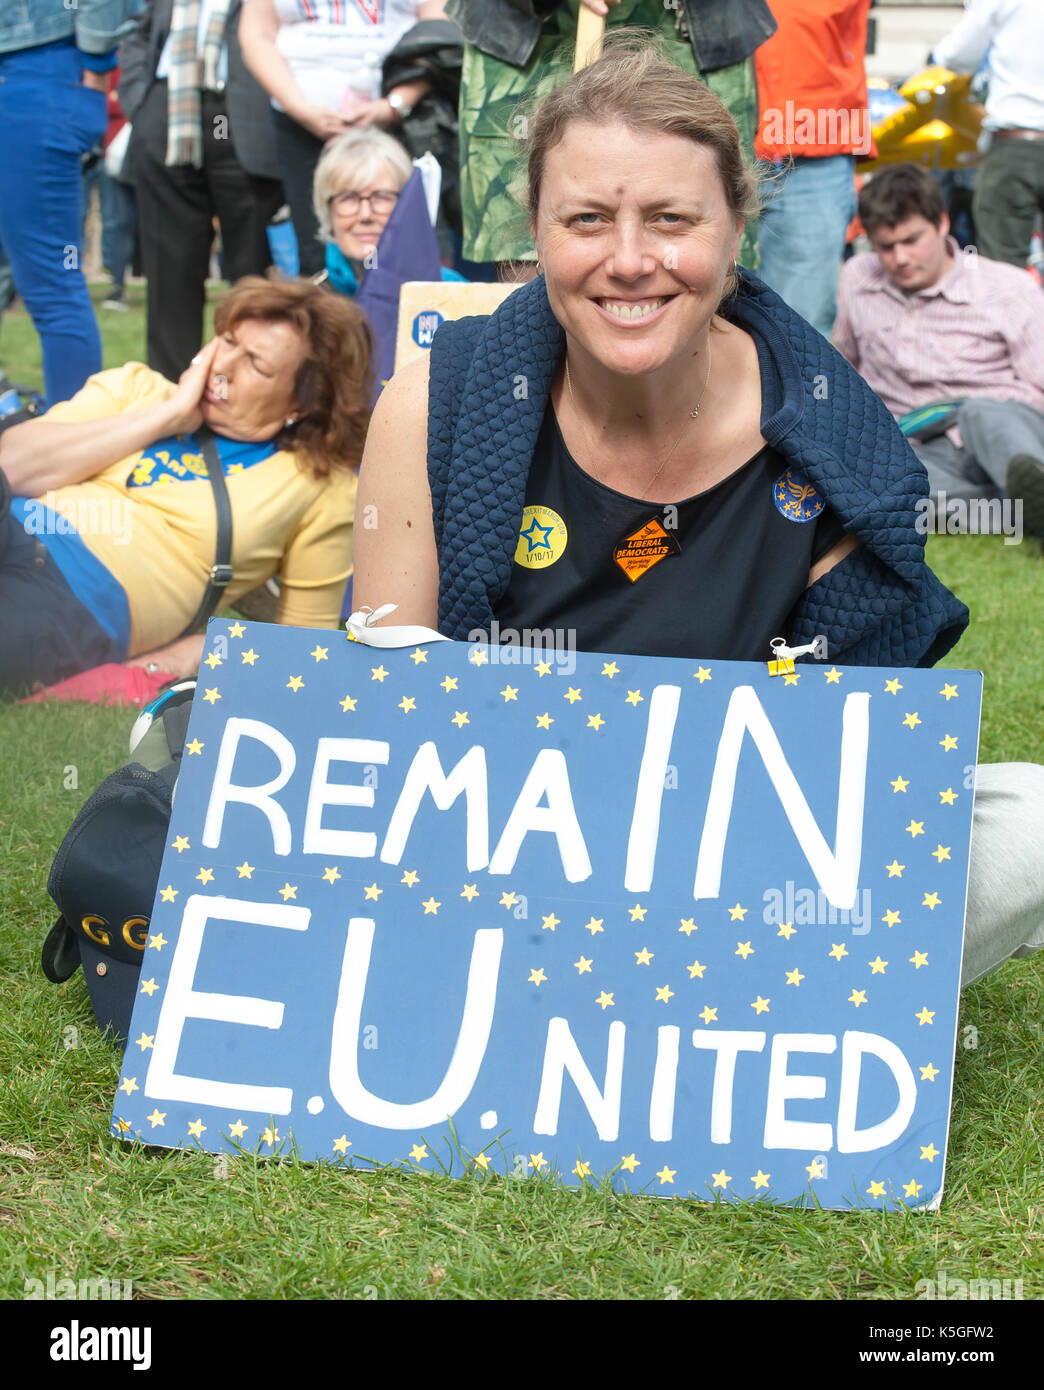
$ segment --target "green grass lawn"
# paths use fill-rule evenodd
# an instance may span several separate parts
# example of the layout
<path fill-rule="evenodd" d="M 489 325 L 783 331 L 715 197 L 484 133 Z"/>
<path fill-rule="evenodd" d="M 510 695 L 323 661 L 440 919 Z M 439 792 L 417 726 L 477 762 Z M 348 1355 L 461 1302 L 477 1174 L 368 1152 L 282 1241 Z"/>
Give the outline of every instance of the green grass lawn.
<path fill-rule="evenodd" d="M 488 1177 L 460 1180 L 388 1170 L 367 1174 L 322 1165 L 129 1148 L 108 1137 L 109 1117 L 119 1071 L 118 1056 L 98 1035 L 80 973 L 59 989 L 45 982 L 38 965 L 40 945 L 55 913 L 44 889 L 50 861 L 78 807 L 98 782 L 126 757 L 131 712 L 68 705 L 0 706 L 0 1297 L 21 1298 L 27 1277 L 130 1279 L 137 1298 L 872 1299 L 911 1299 L 922 1278 L 1022 1279 L 1025 1299 L 1044 1297 L 1044 958 L 1007 965 L 963 995 L 958 1048 L 945 1197 L 939 1213 L 825 1212 L 617 1195 L 607 1188 L 564 1190 L 543 1180 Z M 1044 560 L 1034 544 L 1007 547 L 997 538 L 940 537 L 929 542 L 932 566 L 974 611 L 972 627 L 944 665 L 986 670 L 981 759 L 1044 761 Z M 30 381 L 39 363 L 29 326 L 13 314 L 0 328 L 0 355 L 12 377 Z M 142 354 L 141 313 L 103 315 L 107 364 Z"/>

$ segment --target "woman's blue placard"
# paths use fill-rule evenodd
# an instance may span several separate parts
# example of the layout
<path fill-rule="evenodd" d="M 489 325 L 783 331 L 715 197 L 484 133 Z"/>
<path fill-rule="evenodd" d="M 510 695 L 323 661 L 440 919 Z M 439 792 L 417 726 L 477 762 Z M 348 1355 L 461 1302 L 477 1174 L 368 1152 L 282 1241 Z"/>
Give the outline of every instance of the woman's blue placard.
<path fill-rule="evenodd" d="M 811 660 L 775 677 L 764 664 L 597 655 L 555 648 L 555 633 L 529 634 L 529 645 L 438 642 L 388 651 L 345 640 L 344 633 L 211 621 L 114 1115 L 113 1131 L 128 1140 L 357 1164 L 404 1163 L 461 1176 L 540 1174 L 662 1195 L 844 1207 L 933 1208 L 941 1198 L 951 1091 L 981 688 L 979 672 L 840 668 Z"/>

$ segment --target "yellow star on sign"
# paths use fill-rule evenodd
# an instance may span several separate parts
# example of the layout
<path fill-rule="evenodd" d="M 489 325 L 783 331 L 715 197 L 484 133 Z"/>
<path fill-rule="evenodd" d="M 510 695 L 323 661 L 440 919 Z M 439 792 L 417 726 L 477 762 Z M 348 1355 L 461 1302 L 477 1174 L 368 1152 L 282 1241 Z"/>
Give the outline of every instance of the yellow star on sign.
<path fill-rule="evenodd" d="M 669 1003 L 670 998 L 674 997 L 674 993 L 667 984 L 663 986 L 656 988 L 655 995 L 655 1001 Z"/>
<path fill-rule="evenodd" d="M 914 1016 L 918 1019 L 920 1027 L 929 1024 L 933 1024 L 935 1011 L 929 1011 L 924 1005 L 921 1010 Z"/>
<path fill-rule="evenodd" d="M 475 897 L 479 896 L 479 891 L 474 883 L 463 887 L 460 896 L 464 897 L 469 902 L 473 901 Z"/>
<path fill-rule="evenodd" d="M 898 775 L 891 783 L 894 794 L 899 793 L 905 793 L 908 788 L 909 782 Z"/>
<path fill-rule="evenodd" d="M 699 1016 L 705 1025 L 717 1021 L 717 1007 L 705 1007 L 698 1016 Z"/>
<path fill-rule="evenodd" d="M 382 684 L 389 673 L 382 664 L 375 668 L 371 668 L 371 680 Z"/>
<path fill-rule="evenodd" d="M 517 702 L 517 698 L 518 688 L 507 685 L 504 689 L 499 692 L 506 703 L 513 700 Z"/>
<path fill-rule="evenodd" d="M 298 676 L 291 676 L 286 684 L 286 688 L 290 689 L 295 693 L 305 686 L 302 678 Z"/>
<path fill-rule="evenodd" d="M 221 697 L 217 688 L 205 688 L 204 701 L 213 704 L 217 702 Z"/>
<path fill-rule="evenodd" d="M 129 1122 L 121 1118 L 118 1118 L 113 1121 L 113 1125 L 121 1135 L 126 1133 L 132 1128 Z"/>
<path fill-rule="evenodd" d="M 243 865 L 237 866 L 237 873 L 239 878 L 243 878 L 250 879 L 254 870 L 253 866 L 249 865 L 248 861 L 244 861 Z"/>
<path fill-rule="evenodd" d="M 473 1162 L 485 1172 L 489 1167 L 491 1161 L 489 1156 L 484 1152 L 474 1156 Z"/>
<path fill-rule="evenodd" d="M 614 660 L 603 664 L 602 669 L 602 674 L 612 679 L 618 673 L 620 668 L 616 664 Z"/>
<path fill-rule="evenodd" d="M 212 670 L 221 665 L 222 663 L 222 658 L 215 652 L 211 652 L 204 660 L 204 664 L 207 664 Z"/>
<path fill-rule="evenodd" d="M 136 1043 L 142 1051 L 153 1048 L 155 1035 L 149 1035 L 143 1032 L 136 1041 Z"/>
<path fill-rule="evenodd" d="M 549 730 L 552 723 L 555 722 L 552 716 L 546 711 L 543 715 L 536 717 L 536 727 L 546 730 Z"/>
<path fill-rule="evenodd" d="M 266 1127 L 263 1131 L 261 1136 L 262 1140 L 267 1146 L 272 1147 L 277 1143 L 281 1143 L 281 1138 L 276 1127 Z"/>
<path fill-rule="evenodd" d="M 952 684 L 946 683 L 939 693 L 944 696 L 948 704 L 950 699 L 958 696 L 957 687 Z"/>
<path fill-rule="evenodd" d="M 166 1112 L 159 1112 L 155 1106 L 153 1112 L 146 1117 L 149 1121 L 153 1128 L 164 1125 Z"/>
<path fill-rule="evenodd" d="M 139 1089 L 137 1082 L 135 1077 L 125 1077 L 120 1083 L 118 1089 L 123 1090 L 128 1097 L 135 1091 Z"/>
<path fill-rule="evenodd" d="M 801 982 L 805 977 L 796 967 L 793 970 L 786 972 L 786 984 L 799 987 Z"/>
<path fill-rule="evenodd" d="M 416 708 L 416 701 L 414 697 L 403 696 L 405 697 L 399 702 L 398 706 L 404 713 L 413 712 Z"/>
<path fill-rule="evenodd" d="M 908 712 L 902 721 L 903 725 L 913 729 L 921 723 L 918 714 L 915 712 L 910 713 Z"/>
<path fill-rule="evenodd" d="M 673 1184 L 677 1170 L 669 1169 L 665 1164 L 663 1168 L 657 1172 L 655 1176 L 659 1179 L 661 1186 L 669 1183 Z"/>
<path fill-rule="evenodd" d="M 550 663 L 546 661 L 540 661 L 534 668 L 539 678 L 541 678 L 546 675 L 550 674 L 552 668 Z"/>
<path fill-rule="evenodd" d="M 200 1118 L 188 1124 L 188 1132 L 191 1137 L 201 1139 L 202 1133 L 206 1131 L 207 1127 Z"/>
<path fill-rule="evenodd" d="M 952 751 L 958 747 L 958 741 L 956 737 L 949 735 L 945 735 L 943 739 L 939 741 L 942 748 L 946 751 Z"/>
<path fill-rule="evenodd" d="M 889 878 L 896 877 L 901 877 L 902 873 L 906 866 L 898 862 L 894 857 L 892 863 L 885 866 L 887 870 Z"/>
<path fill-rule="evenodd" d="M 939 863 L 950 858 L 950 847 L 945 847 L 939 844 L 936 850 L 932 852 L 932 856 L 936 858 Z"/>
<path fill-rule="evenodd" d="M 581 955 L 577 962 L 573 963 L 579 974 L 590 973 L 593 962 L 593 958 L 586 958 Z"/>
<path fill-rule="evenodd" d="M 534 1169 L 537 1173 L 541 1172 L 543 1168 L 548 1166 L 548 1163 L 541 1152 L 529 1155 L 530 1167 Z"/>
<path fill-rule="evenodd" d="M 763 1188 L 768 1188 L 769 1182 L 771 1175 L 765 1173 L 759 1168 L 757 1174 L 753 1175 L 749 1179 L 756 1190 Z"/>
<path fill-rule="evenodd" d="M 156 981 L 152 978 L 141 982 L 140 992 L 148 994 L 150 998 L 158 988 Z"/>
<path fill-rule="evenodd" d="M 411 654 L 410 659 L 417 665 L 427 662 L 428 654 L 426 650 L 418 646 Z"/>
<path fill-rule="evenodd" d="M 920 1068 L 921 1075 L 921 1079 L 926 1081 L 933 1082 L 939 1073 L 939 1069 L 935 1068 L 933 1064 L 930 1063 Z"/>
<path fill-rule="evenodd" d="M 283 887 L 277 891 L 285 902 L 291 899 L 296 899 L 297 890 L 297 886 L 291 885 L 286 881 Z"/>
<path fill-rule="evenodd" d="M 900 913 L 896 910 L 888 909 L 881 919 L 889 927 L 900 924 L 901 920 Z"/>
<path fill-rule="evenodd" d="M 746 914 L 749 909 L 742 907 L 737 901 L 736 905 L 728 909 L 730 916 L 730 920 L 743 920 Z"/>
<path fill-rule="evenodd" d="M 364 886 L 364 900 L 378 901 L 380 896 L 384 890 L 375 882 L 368 886 Z"/>
<path fill-rule="evenodd" d="M 343 712 L 354 712 L 357 705 L 357 699 L 347 694 L 342 700 L 338 702 Z"/>
<path fill-rule="evenodd" d="M 582 699 L 582 693 L 580 688 L 569 687 L 566 692 L 563 698 L 573 704 L 577 701 Z"/>
<path fill-rule="evenodd" d="M 237 1140 L 241 1138 L 246 1131 L 246 1126 L 241 1120 L 237 1119 L 238 1120 L 229 1126 L 229 1136 Z"/>
<path fill-rule="evenodd" d="M 513 907 L 517 900 L 517 895 L 511 890 L 502 892 L 499 905 L 509 909 Z"/>
<path fill-rule="evenodd" d="M 348 1141 L 346 1135 L 343 1134 L 339 1137 L 333 1142 L 332 1150 L 342 1156 L 346 1156 L 347 1147 L 350 1147 L 350 1141 Z"/>
<path fill-rule="evenodd" d="M 648 909 L 640 904 L 636 904 L 628 909 L 631 922 L 640 921 L 644 922 Z"/>
<path fill-rule="evenodd" d="M 325 867 L 322 877 L 325 881 L 331 884 L 335 883 L 341 876 L 340 872 L 335 866 Z"/>
<path fill-rule="evenodd" d="M 745 942 L 739 942 L 734 953 L 741 956 L 745 960 L 754 953 L 754 949 L 749 941 Z"/>
<path fill-rule="evenodd" d="M 886 1192 L 884 1183 L 872 1179 L 870 1184 L 866 1191 L 873 1200 L 884 1196 Z"/>
<path fill-rule="evenodd" d="M 826 1177 L 826 1171 L 825 1163 L 821 1160 L 817 1159 L 813 1159 L 810 1164 L 805 1166 L 806 1172 L 810 1181 L 819 1178 Z"/>
<path fill-rule="evenodd" d="M 430 896 L 429 899 L 423 901 L 422 905 L 424 910 L 424 915 L 437 915 L 438 910 L 442 903 L 435 900 L 433 896 Z"/>
<path fill-rule="evenodd" d="M 457 690 L 458 686 L 458 678 L 447 675 L 440 684 L 446 693 Z"/>
<path fill-rule="evenodd" d="M 549 930 L 553 932 L 560 923 L 560 919 L 553 913 L 542 915 L 542 930 Z"/>
<path fill-rule="evenodd" d="M 699 930 L 692 917 L 685 919 L 680 919 L 679 931 L 689 936 L 694 930 Z"/>
<path fill-rule="evenodd" d="M 589 1164 L 582 1160 L 578 1161 L 571 1171 L 577 1176 L 582 1179 L 591 1175 L 591 1168 Z"/>
<path fill-rule="evenodd" d="M 914 964 L 915 969 L 928 965 L 928 958 L 926 953 L 919 951 L 915 951 L 914 955 L 909 958 L 910 963 Z"/>
<path fill-rule="evenodd" d="M 923 822 L 918 822 L 912 819 L 910 823 L 906 828 L 907 832 L 914 838 L 918 835 L 924 833 L 924 826 Z"/>
<path fill-rule="evenodd" d="M 309 653 L 316 662 L 328 659 L 328 648 L 318 645 Z"/>
<path fill-rule="evenodd" d="M 586 924 L 584 929 L 588 930 L 593 937 L 596 934 L 604 931 L 604 919 L 597 919 L 592 916 Z"/>
<path fill-rule="evenodd" d="M 470 723 L 469 717 L 467 712 L 455 711 L 455 714 L 451 720 L 459 729 Z"/>
<path fill-rule="evenodd" d="M 725 1189 L 731 1180 L 731 1176 L 727 1174 L 724 1168 L 717 1173 L 712 1174 L 712 1187 L 717 1188 Z"/>
<path fill-rule="evenodd" d="M 887 961 L 881 959 L 879 953 L 875 960 L 869 962 L 872 974 L 884 974 L 888 963 Z"/>
<path fill-rule="evenodd" d="M 595 1002 L 600 1005 L 604 1013 L 606 1007 L 614 1006 L 614 1000 L 613 993 L 608 993 L 603 990 L 600 995 L 596 997 Z"/>
<path fill-rule="evenodd" d="M 548 979 L 542 967 L 541 968 L 531 969 L 528 978 L 528 982 L 532 983 L 538 986 Z"/>
<path fill-rule="evenodd" d="M 689 971 L 690 979 L 697 978 L 702 979 L 707 967 L 697 960 L 685 968 Z"/>
<path fill-rule="evenodd" d="M 149 935 L 148 946 L 160 951 L 167 942 L 167 940 L 161 932 L 154 935 Z"/>
<path fill-rule="evenodd" d="M 202 753 L 205 744 L 195 738 L 185 745 L 186 751 L 191 755 L 198 755 Z"/>
<path fill-rule="evenodd" d="M 848 997 L 848 1002 L 852 1003 L 857 1008 L 862 1004 L 867 1003 L 867 996 L 865 991 L 854 989 Z"/>
<path fill-rule="evenodd" d="M 903 687 L 896 677 L 885 682 L 885 693 L 897 694 Z"/>
<path fill-rule="evenodd" d="M 640 1166 L 640 1160 L 637 1159 L 635 1154 L 631 1153 L 630 1155 L 622 1157 L 620 1161 L 620 1167 L 627 1172 L 633 1174 L 637 1166 Z"/>
<path fill-rule="evenodd" d="M 791 922 L 787 922 L 781 924 L 776 934 L 783 937 L 787 940 L 796 933 L 796 929 Z"/>
<path fill-rule="evenodd" d="M 475 650 L 471 652 L 468 659 L 470 663 L 480 667 L 487 664 L 489 658 L 484 646 L 476 646 Z"/>
<path fill-rule="evenodd" d="M 425 1144 L 416 1144 L 411 1148 L 409 1156 L 415 1162 L 419 1162 L 428 1157 L 429 1155 Z"/>
<path fill-rule="evenodd" d="M 932 910 L 937 906 L 941 905 L 941 900 L 936 892 L 926 893 L 923 898 L 922 905 Z"/>
<path fill-rule="evenodd" d="M 784 686 L 796 686 L 801 677 L 801 673 L 797 671 L 784 674 Z"/>
<path fill-rule="evenodd" d="M 941 804 L 953 805 L 959 794 L 954 792 L 951 787 L 946 789 L 947 790 L 939 792 Z"/>
<path fill-rule="evenodd" d="M 238 638 L 242 636 L 245 631 L 244 625 L 237 621 L 229 627 L 229 635 L 233 638 Z"/>
<path fill-rule="evenodd" d="M 916 1199 L 918 1198 L 923 1185 L 911 1179 L 908 1183 L 903 1186 L 903 1193 L 905 1197 Z"/>
<path fill-rule="evenodd" d="M 831 948 L 828 954 L 833 958 L 840 962 L 848 954 L 846 946 L 842 943 L 833 943 Z"/>
<path fill-rule="evenodd" d="M 595 714 L 587 717 L 587 727 L 594 729 L 595 731 L 599 731 L 605 722 L 599 712 Z"/>
<path fill-rule="evenodd" d="M 754 1002 L 753 1000 L 750 1005 L 758 1015 L 769 1011 L 770 999 L 764 998 L 759 994 Z"/>
<path fill-rule="evenodd" d="M 252 667 L 260 657 L 252 647 L 241 654 L 241 659 L 243 663 Z"/>
<path fill-rule="evenodd" d="M 170 884 L 168 886 L 160 890 L 160 899 L 164 902 L 173 903 L 179 890 L 175 890 Z"/>
<path fill-rule="evenodd" d="M 713 679 L 710 668 L 699 666 L 697 671 L 693 677 L 699 681 L 701 685 L 707 680 Z"/>
<path fill-rule="evenodd" d="M 178 834 L 171 847 L 175 848 L 179 854 L 186 849 L 190 848 L 190 843 L 187 837 Z"/>
<path fill-rule="evenodd" d="M 842 673 L 835 668 L 837 667 L 832 667 L 830 671 L 825 672 L 826 680 L 828 684 L 836 684 L 840 682 Z"/>
<path fill-rule="evenodd" d="M 938 1156 L 941 1151 L 935 1148 L 934 1143 L 930 1143 L 928 1146 L 921 1146 L 921 1159 L 933 1162 L 935 1157 Z"/>
<path fill-rule="evenodd" d="M 636 707 L 639 702 L 642 702 L 644 697 L 641 694 L 640 690 L 627 691 L 628 692 L 625 702 Z"/>

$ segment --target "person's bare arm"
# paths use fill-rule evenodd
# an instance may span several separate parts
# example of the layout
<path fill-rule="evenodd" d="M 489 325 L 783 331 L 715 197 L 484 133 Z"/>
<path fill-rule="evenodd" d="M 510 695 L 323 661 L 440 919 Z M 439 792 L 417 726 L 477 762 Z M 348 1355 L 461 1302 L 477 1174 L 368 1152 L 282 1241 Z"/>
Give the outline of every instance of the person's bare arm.
<path fill-rule="evenodd" d="M 811 587 L 815 582 L 838 564 L 861 543 L 857 538 L 849 534 L 843 537 L 835 546 L 812 565 L 806 587 Z"/>
<path fill-rule="evenodd" d="M 437 627 L 438 567 L 427 466 L 428 355 L 397 372 L 382 393 L 371 420 L 360 472 L 355 515 L 355 569 L 352 605 L 357 609 L 395 603 L 398 610 L 385 621 L 391 624 L 420 624 Z"/>
<path fill-rule="evenodd" d="M 329 139 L 348 128 L 338 111 L 308 101 L 298 86 L 286 61 L 276 48 L 279 23 L 273 0 L 248 0 L 241 7 L 238 35 L 245 64 L 258 83 L 277 101 L 289 117 L 321 139 Z"/>
<path fill-rule="evenodd" d="M 217 343 L 216 338 L 199 353 L 180 379 L 176 392 L 166 400 L 91 421 L 52 421 L 46 416 L 11 427 L 0 436 L 0 465 L 15 496 L 37 497 L 52 489 L 80 482 L 167 435 L 196 429 L 201 421 L 199 406 Z"/>

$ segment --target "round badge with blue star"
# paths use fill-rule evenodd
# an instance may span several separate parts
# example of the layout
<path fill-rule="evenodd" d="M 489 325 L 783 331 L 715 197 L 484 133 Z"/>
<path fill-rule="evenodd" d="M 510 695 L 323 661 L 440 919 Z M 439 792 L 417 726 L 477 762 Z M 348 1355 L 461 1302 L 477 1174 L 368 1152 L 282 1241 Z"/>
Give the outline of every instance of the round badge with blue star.
<path fill-rule="evenodd" d="M 825 501 L 797 469 L 790 467 L 776 481 L 773 487 L 773 499 L 777 510 L 789 521 L 803 523 L 811 521 L 818 517 L 825 507 Z"/>
<path fill-rule="evenodd" d="M 539 505 L 531 505 L 524 508 L 521 527 L 514 557 L 516 563 L 531 569 L 543 569 L 553 565 L 564 552 L 568 539 L 567 527 L 561 517 L 555 510 Z"/>

